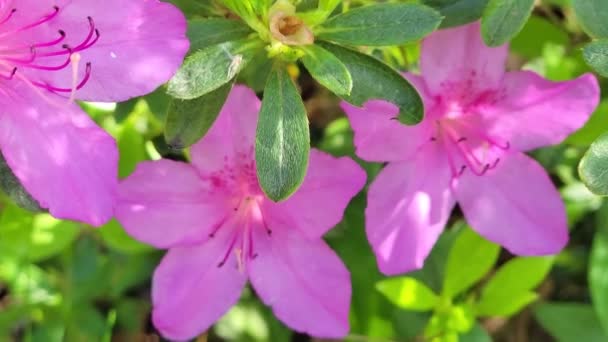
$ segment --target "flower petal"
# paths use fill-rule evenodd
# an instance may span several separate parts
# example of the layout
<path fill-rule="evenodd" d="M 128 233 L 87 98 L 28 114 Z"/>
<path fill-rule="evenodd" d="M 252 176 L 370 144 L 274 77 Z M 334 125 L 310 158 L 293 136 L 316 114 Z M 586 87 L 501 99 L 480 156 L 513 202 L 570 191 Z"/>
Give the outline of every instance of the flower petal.
<path fill-rule="evenodd" d="M 351 293 L 350 276 L 345 266 L 333 251 L 320 239 L 308 240 L 296 230 L 282 229 L 274 229 L 272 236 L 259 229 L 254 232 L 255 236 L 255 251 L 258 256 L 249 263 L 249 275 L 254 288 L 265 304 L 271 307 L 275 315 L 284 323 L 296 331 L 304 332 L 316 337 L 325 338 L 341 338 L 347 334 L 349 329 L 348 317 Z"/>
<path fill-rule="evenodd" d="M 55 4 L 61 8 L 60 13 L 52 20 L 31 30 L 30 36 L 39 44 L 57 39 L 59 29 L 66 33 L 65 39 L 59 45 L 37 49 L 37 64 L 50 65 L 61 65 L 67 56 L 51 57 L 42 57 L 43 53 L 59 51 L 64 43 L 75 49 L 84 42 L 91 31 L 88 16 L 92 18 L 95 28 L 99 33 L 99 40 L 89 48 L 78 52 L 81 56 L 78 75 L 78 81 L 85 77 L 86 63 L 90 62 L 92 67 L 91 77 L 84 87 L 77 92 L 77 98 L 85 100 L 114 102 L 149 93 L 170 79 L 182 63 L 189 46 L 186 36 L 186 20 L 183 14 L 173 5 L 156 0 L 103 0 L 54 1 L 20 0 L 16 3 L 17 13 L 28 13 L 30 17 L 15 17 L 24 25 L 30 24 L 41 16 L 52 12 Z M 73 83 L 72 68 L 68 67 L 59 71 L 31 71 L 29 76 L 59 88 L 71 88 Z"/>
<path fill-rule="evenodd" d="M 115 211 L 117 219 L 122 223 L 128 233 L 139 240 L 159 248 L 167 248 L 182 244 L 198 243 L 206 241 L 216 226 L 222 223 L 229 223 L 227 217 L 232 212 L 222 194 L 208 192 L 207 186 L 202 180 L 194 167 L 188 164 L 166 160 L 161 160 L 153 162 L 144 162 L 139 164 L 135 172 L 119 184 L 118 201 Z"/>
<path fill-rule="evenodd" d="M 278 221 L 284 226 L 296 228 L 310 238 L 320 238 L 329 230 L 339 223 L 349 202 L 365 185 L 366 174 L 351 158 L 335 158 L 328 154 L 317 150 L 311 150 L 308 172 L 302 185 L 294 195 L 284 202 L 276 203 L 269 201 L 265 202 L 264 210 L 267 214 L 270 221 Z"/>
<path fill-rule="evenodd" d="M 400 123 L 395 119 L 399 111 L 398 107 L 388 102 L 374 100 L 366 103 L 363 108 L 353 106 L 345 102 L 340 103 L 342 108 L 348 117 L 354 132 L 354 141 L 357 155 L 365 160 L 381 162 L 407 160 L 423 144 L 429 140 L 432 132 L 429 119 L 415 126 L 407 126 Z"/>
<path fill-rule="evenodd" d="M 582 127 L 596 108 L 599 102 L 600 89 L 596 77 L 589 73 L 574 80 L 563 82 L 551 82 L 530 71 L 506 73 L 504 87 L 501 98 L 492 106 L 484 109 L 482 113 L 490 134 L 506 140 L 517 150 L 526 151 L 544 146 L 557 144 L 561 142 L 570 134 Z"/>
<path fill-rule="evenodd" d="M 205 331 L 237 302 L 247 279 L 246 275 L 238 270 L 234 252 L 230 257 L 225 265 L 218 267 L 228 248 L 233 231 L 229 229 L 221 230 L 217 236 L 200 246 L 175 248 L 170 250 L 164 258 L 154 273 L 152 289 L 153 313 L 153 321 L 156 328 L 167 338 L 173 340 L 187 340 L 195 337 Z"/>
<path fill-rule="evenodd" d="M 112 215 L 117 180 L 118 152 L 114 139 L 100 128 L 76 105 L 67 103 L 58 98 L 47 98 L 14 79 L 10 84 L 13 88 L 5 88 L 0 100 L 3 112 L 0 116 L 0 147 L 9 166 L 25 187 L 42 206 L 49 209 L 51 214 L 58 218 L 78 220 L 98 226 L 109 220 Z"/>
<path fill-rule="evenodd" d="M 232 89 L 217 119 L 205 137 L 191 148 L 192 162 L 202 174 L 207 174 L 224 169 L 226 165 L 233 164 L 240 165 L 250 163 L 255 159 L 253 155 L 258 115 L 261 106 L 261 102 L 252 90 L 244 86 L 237 86 Z"/>
<path fill-rule="evenodd" d="M 462 208 L 467 221 L 475 231 L 486 238 L 505 247 L 511 252 L 518 255 L 545 255 L 558 253 L 568 242 L 568 233 L 565 207 L 557 190 L 544 169 L 535 161 L 524 154 L 512 153 L 504 156 L 497 168 L 480 177 L 466 171 L 459 179 L 455 191 L 455 195 Z"/>
<path fill-rule="evenodd" d="M 497 89 L 504 75 L 508 50 L 507 45 L 495 48 L 487 47 L 482 39 L 480 31 L 480 23 L 476 22 L 468 25 L 437 31 L 423 40 L 421 55 L 421 72 L 426 82 L 430 94 L 441 95 L 446 93 L 448 87 L 465 83 L 468 92 L 477 94 L 490 89 Z"/>
<path fill-rule="evenodd" d="M 368 194 L 368 204 L 366 210 L 366 228 L 368 238 L 376 255 L 379 268 L 384 274 L 392 275 L 406 272 L 421 268 L 425 260 L 446 224 L 455 203 L 450 190 L 451 173 L 450 168 L 441 148 L 435 143 L 429 143 L 410 161 L 389 163 L 381 172 L 371 185 Z"/>

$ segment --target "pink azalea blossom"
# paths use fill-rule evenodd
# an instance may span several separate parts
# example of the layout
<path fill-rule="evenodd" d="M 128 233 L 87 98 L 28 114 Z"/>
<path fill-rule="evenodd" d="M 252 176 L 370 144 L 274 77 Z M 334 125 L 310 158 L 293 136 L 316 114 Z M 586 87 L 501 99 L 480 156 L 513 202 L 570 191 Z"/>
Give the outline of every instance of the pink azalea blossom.
<path fill-rule="evenodd" d="M 524 153 L 536 148 L 559 143 L 585 123 L 598 104 L 599 92 L 597 80 L 591 73 L 569 82 L 551 82 L 530 71 L 505 72 L 508 47 L 490 48 L 482 43 L 478 22 L 467 26 L 435 32 L 422 43 L 421 75 L 405 75 L 419 91 L 425 103 L 426 117 L 420 125 L 408 128 L 391 119 L 397 115 L 396 107 L 384 102 L 373 101 L 360 108 L 342 104 L 354 129 L 357 154 L 365 160 L 389 162 L 370 187 L 366 212 L 367 235 L 377 257 L 379 268 L 386 274 L 395 274 L 420 268 L 447 222 L 457 201 L 468 223 L 481 235 L 520 255 L 541 255 L 557 253 L 568 241 L 566 213 L 559 194 L 544 169 Z"/>
<path fill-rule="evenodd" d="M 0 0 L 0 104 L 3 110 L 0 114 L 0 149 L 8 164 L 27 190 L 56 217 L 80 220 L 99 226 L 111 217 L 117 178 L 118 153 L 113 139 L 93 122 L 72 100 L 119 101 L 151 92 L 171 77 L 180 65 L 189 46 L 185 36 L 186 26 L 185 18 L 174 6 L 154 0 Z"/>
<path fill-rule="evenodd" d="M 140 164 L 134 173 L 120 184 L 116 216 L 133 237 L 157 247 L 170 249 L 153 277 L 153 322 L 165 337 L 178 340 L 189 339 L 206 330 L 237 301 L 248 278 L 262 300 L 271 307 L 278 318 L 293 329 L 321 337 L 342 337 L 348 332 L 348 316 L 351 291 L 349 273 L 341 261 L 322 239 L 322 235 L 339 222 L 349 201 L 364 185 L 366 176 L 362 169 L 349 158 L 337 159 L 319 151 L 312 151 L 308 173 L 301 188 L 285 202 L 274 203 L 265 196 L 259 187 L 255 171 L 254 147 L 256 127 L 260 102 L 252 91 L 238 85 L 233 90 L 213 127 L 206 136 L 191 148 L 192 164 L 164 160 Z"/>

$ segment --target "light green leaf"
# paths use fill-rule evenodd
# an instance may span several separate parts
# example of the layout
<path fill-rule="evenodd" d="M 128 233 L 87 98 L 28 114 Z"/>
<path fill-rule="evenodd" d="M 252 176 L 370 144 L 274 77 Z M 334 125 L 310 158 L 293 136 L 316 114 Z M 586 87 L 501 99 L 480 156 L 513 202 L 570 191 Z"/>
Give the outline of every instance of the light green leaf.
<path fill-rule="evenodd" d="M 604 0 L 572 0 L 572 5 L 580 23 L 588 34 L 597 38 L 608 38 L 608 1 Z"/>
<path fill-rule="evenodd" d="M 424 284 L 413 278 L 405 277 L 383 280 L 376 284 L 376 288 L 395 305 L 406 310 L 423 311 L 428 311 L 434 309 L 439 300 L 438 296 Z"/>
<path fill-rule="evenodd" d="M 306 109 L 294 84 L 287 72 L 281 66 L 277 66 L 271 73 L 266 86 L 258 123 L 256 139 L 256 163 L 258 179 L 262 188 L 268 197 L 276 202 L 287 198 L 296 191 L 303 181 L 308 167 L 310 144 L 310 139 Z"/>
<path fill-rule="evenodd" d="M 594 142 L 584 156 L 579 165 L 579 173 L 581 178 L 588 188 L 595 194 L 604 196 L 608 195 L 608 134 L 604 134 Z"/>
<path fill-rule="evenodd" d="M 221 18 L 207 18 L 203 19 L 193 19 L 188 22 L 188 37 L 190 41 L 190 51 L 194 52 L 203 49 L 205 49 L 213 45 L 230 41 L 240 40 L 246 38 L 252 31 L 249 27 L 245 25 L 240 21 Z"/>
<path fill-rule="evenodd" d="M 588 65 L 589 65 L 601 75 L 608 78 L 608 39 L 601 39 L 588 44 L 584 47 L 583 52 L 583 56 Z M 606 25 L 608 27 L 608 21 Z"/>
<path fill-rule="evenodd" d="M 198 98 L 190 100 L 185 100 L 173 99 L 170 103 L 167 116 L 165 128 L 165 138 L 169 146 L 176 149 L 182 149 L 191 146 L 205 136 L 217 118 L 232 88 L 232 82 L 228 82 L 219 88 L 208 93 Z"/>
<path fill-rule="evenodd" d="M 561 342 L 602 341 L 608 340 L 608 335 L 603 331 L 600 323 L 593 309 L 590 305 L 575 303 L 545 303 L 536 307 L 534 311 L 534 315 L 543 328 L 551 334 L 556 340 Z"/>
<path fill-rule="evenodd" d="M 322 25 L 316 33 L 320 39 L 347 45 L 356 45 L 379 46 L 399 45 L 418 40 L 435 30 L 439 25 L 442 19 L 439 13 L 433 9 L 423 5 L 410 3 L 404 4 L 379 4 L 360 7 L 332 17 Z"/>
<path fill-rule="evenodd" d="M 468 228 L 462 230 L 455 242 L 449 254 L 446 269 L 443 292 L 447 296 L 451 298 L 465 291 L 484 277 L 490 270 L 497 260 L 500 250 L 499 246 L 484 239 L 472 230 Z"/>
<path fill-rule="evenodd" d="M 232 41 L 211 46 L 205 49 L 199 51 L 188 57 L 183 65 L 176 74 L 169 82 L 168 91 L 169 95 L 179 99 L 190 100 L 197 98 L 212 91 L 233 80 L 236 76 L 255 54 L 260 46 L 258 40 L 251 43 L 244 41 Z"/>
<path fill-rule="evenodd" d="M 490 0 L 483 14 L 481 28 L 484 41 L 490 46 L 500 46 L 507 42 L 519 32 L 523 28 L 531 13 L 534 6 L 534 0 Z"/>
<path fill-rule="evenodd" d="M 422 121 L 424 110 L 422 101 L 414 87 L 409 84 L 406 79 L 393 69 L 375 58 L 365 55 L 353 50 L 328 43 L 320 43 L 321 46 L 329 51 L 337 57 L 348 69 L 353 80 L 353 87 L 350 96 L 342 96 L 345 100 L 354 105 L 359 106 L 363 106 L 368 100 L 380 99 L 388 101 L 396 105 L 401 109 L 398 118 L 400 122 L 409 125 L 413 125 Z"/>
<path fill-rule="evenodd" d="M 508 317 L 514 315 L 527 306 L 538 299 L 538 294 L 532 291 L 525 291 L 521 292 L 515 293 L 511 295 L 487 297 L 476 304 L 475 311 L 477 316 L 488 317 Z"/>
<path fill-rule="evenodd" d="M 320 83 L 334 93 L 338 95 L 350 95 L 353 85 L 353 80 L 346 66 L 335 56 L 318 45 L 312 45 L 302 48 L 306 54 L 302 59 L 302 62 L 312 76 Z"/>

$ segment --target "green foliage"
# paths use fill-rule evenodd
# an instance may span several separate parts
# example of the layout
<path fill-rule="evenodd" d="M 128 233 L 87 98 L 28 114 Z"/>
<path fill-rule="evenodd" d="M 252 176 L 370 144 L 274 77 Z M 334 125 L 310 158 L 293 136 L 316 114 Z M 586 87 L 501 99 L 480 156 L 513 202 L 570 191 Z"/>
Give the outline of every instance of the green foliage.
<path fill-rule="evenodd" d="M 474 21 L 480 18 L 489 0 L 421 0 L 421 2 L 438 10 L 444 18 L 441 24 L 441 27 L 445 28 L 463 25 Z"/>
<path fill-rule="evenodd" d="M 308 157 L 310 146 L 310 140 L 306 110 L 295 86 L 289 75 L 282 68 L 278 67 L 272 71 L 267 83 L 257 126 L 256 149 L 257 175 L 261 186 L 268 197 L 275 201 L 280 201 L 285 199 L 295 192 L 304 179 L 308 166 Z"/>
<path fill-rule="evenodd" d="M 204 137 L 215 121 L 219 114 L 228 96 L 233 84 L 229 82 L 210 92 L 195 99 L 187 100 L 174 99 L 170 102 L 165 125 L 165 138 L 169 146 L 176 149 L 181 149 L 192 145 Z"/>
<path fill-rule="evenodd" d="M 507 42 L 519 32 L 524 26 L 530 15 L 534 5 L 534 0 L 490 0 L 483 14 L 482 21 L 482 34 L 485 42 L 490 46 L 500 46 Z"/>
<path fill-rule="evenodd" d="M 392 102 L 400 108 L 400 112 L 398 117 L 399 121 L 405 124 L 412 125 L 419 123 L 423 117 L 423 106 L 421 98 L 413 87 L 400 75 L 393 69 L 374 58 L 360 53 L 354 50 L 327 43 L 321 43 L 320 45 L 338 57 L 343 64 L 348 68 L 353 80 L 353 87 L 350 96 L 342 96 L 345 100 L 357 106 L 361 106 L 366 102 L 373 99 L 383 99 Z"/>
<path fill-rule="evenodd" d="M 353 81 L 350 72 L 342 62 L 335 56 L 318 45 L 312 45 L 303 48 L 306 54 L 302 59 L 302 63 L 316 80 L 321 84 L 337 95 L 346 96 L 350 95 L 353 87 Z"/>
<path fill-rule="evenodd" d="M 239 72 L 249 61 L 255 55 L 256 49 L 260 47 L 255 41 L 252 43 L 247 40 L 241 40 L 222 43 L 210 46 L 194 53 L 188 58 L 181 68 L 169 83 L 168 94 L 177 99 L 190 100 L 198 98 L 218 88 L 234 79 Z"/>
<path fill-rule="evenodd" d="M 608 2 L 601 0 L 572 0 L 572 4 L 577 17 L 587 33 L 596 38 L 608 38 L 608 25 L 606 24 L 608 17 Z"/>
<path fill-rule="evenodd" d="M 418 311 L 428 311 L 432 309 L 438 304 L 439 298 L 435 293 L 425 285 L 419 281 L 415 279 L 407 277 L 384 280 L 376 284 L 377 289 L 383 294 L 395 305 L 403 309 Z"/>
<path fill-rule="evenodd" d="M 346 45 L 357 45 L 380 46 L 397 45 L 418 40 L 435 30 L 439 25 L 442 18 L 436 11 L 426 6 L 415 4 L 380 4 L 361 7 L 333 17 L 324 23 L 317 31 L 319 39 Z"/>
<path fill-rule="evenodd" d="M 583 51 L 583 55 L 585 59 L 585 61 L 601 75 L 608 78 L 608 39 L 601 39 L 603 40 L 598 40 L 591 43 L 586 46 Z"/>
<path fill-rule="evenodd" d="M 540 324 L 555 338 L 561 342 L 594 341 L 603 341 L 608 339 L 608 335 L 604 333 L 595 313 L 593 309 L 590 305 L 570 303 L 545 303 L 535 308 L 534 313 Z"/>
<path fill-rule="evenodd" d="M 597 222 L 598 231 L 595 234 L 591 251 L 589 270 L 588 277 L 590 290 L 597 316 L 605 331 L 608 337 L 608 202 L 605 202 L 598 213 Z"/>
<path fill-rule="evenodd" d="M 477 282 L 488 273 L 496 261 L 500 250 L 499 246 L 484 239 L 470 229 L 464 229 L 455 242 L 453 247 L 449 254 L 444 283 L 443 291 L 447 296 L 452 297 L 466 290 Z"/>
<path fill-rule="evenodd" d="M 190 51 L 197 51 L 202 50 L 214 45 L 231 41 L 241 40 L 246 38 L 252 32 L 250 28 L 239 21 L 220 18 L 207 18 L 203 19 L 193 19 L 188 22 L 188 37 L 190 41 Z"/>
<path fill-rule="evenodd" d="M 22 208 L 32 211 L 41 211 L 43 210 L 40 205 L 25 189 L 14 174 L 7 163 L 3 156 L 0 153 L 0 189 L 13 201 Z"/>
<path fill-rule="evenodd" d="M 608 195 L 608 134 L 604 134 L 596 141 L 592 144 L 588 152 L 586 153 L 579 166 L 579 172 L 582 179 L 591 191 L 599 195 Z"/>

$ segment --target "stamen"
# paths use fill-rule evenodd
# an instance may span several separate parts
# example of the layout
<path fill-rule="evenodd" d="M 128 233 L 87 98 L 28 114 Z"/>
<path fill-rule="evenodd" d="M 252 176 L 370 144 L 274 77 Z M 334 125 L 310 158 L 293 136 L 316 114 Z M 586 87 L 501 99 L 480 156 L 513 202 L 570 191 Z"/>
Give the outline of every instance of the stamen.
<path fill-rule="evenodd" d="M 239 231 L 235 229 L 232 240 L 227 251 L 226 252 L 220 263 L 218 263 L 217 267 L 220 268 L 224 266 L 231 254 L 235 246 L 239 236 Z"/>
<path fill-rule="evenodd" d="M 41 47 L 48 47 L 56 45 L 63 41 L 66 37 L 66 35 L 65 31 L 61 30 L 59 30 L 58 32 L 60 36 L 60 37 L 52 41 L 46 43 L 42 43 L 34 44 L 32 47 L 36 48 Z"/>
<path fill-rule="evenodd" d="M 4 24 L 9 21 L 17 10 L 16 8 L 13 8 L 5 18 L 1 21 L 0 20 L 0 25 Z"/>
<path fill-rule="evenodd" d="M 15 66 L 9 76 L 4 75 L 0 75 L 0 78 L 7 80 L 12 80 L 14 77 L 17 71 L 17 69 Z"/>
<path fill-rule="evenodd" d="M 44 16 L 37 21 L 35 21 L 35 22 L 20 28 L 15 31 L 17 32 L 24 31 L 35 27 L 45 23 L 51 20 L 55 17 L 56 17 L 60 10 L 59 6 L 54 5 L 56 6 L 53 6 L 54 12 Z"/>

